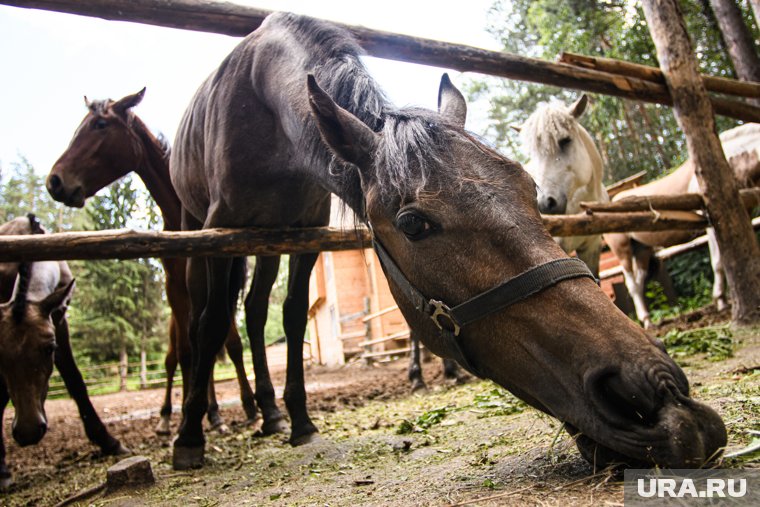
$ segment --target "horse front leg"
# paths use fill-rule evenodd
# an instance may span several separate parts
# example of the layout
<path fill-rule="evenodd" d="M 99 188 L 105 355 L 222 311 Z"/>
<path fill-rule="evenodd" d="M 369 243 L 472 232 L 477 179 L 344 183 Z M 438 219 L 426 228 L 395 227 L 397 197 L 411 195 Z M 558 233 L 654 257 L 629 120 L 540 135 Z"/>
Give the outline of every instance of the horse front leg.
<path fill-rule="evenodd" d="M 188 261 L 188 287 L 191 302 L 190 339 L 192 348 L 193 368 L 190 388 L 184 404 L 183 417 L 178 436 L 174 443 L 173 460 L 174 469 L 179 470 L 202 467 L 204 460 L 204 449 L 205 439 L 202 426 L 202 420 L 208 408 L 208 385 L 216 356 L 223 346 L 232 321 L 230 295 L 234 292 L 231 287 L 233 274 L 241 270 L 235 269 L 244 259 L 212 258 L 202 259 L 198 258 Z M 233 280 L 237 284 L 241 280 Z"/>
<path fill-rule="evenodd" d="M 309 279 L 311 271 L 317 259 L 317 254 L 302 254 L 290 256 L 288 292 L 283 308 L 283 323 L 288 345 L 287 356 L 287 371 L 284 398 L 291 420 L 291 435 L 289 442 L 294 446 L 306 444 L 316 439 L 318 431 L 310 419 L 306 407 L 306 397 L 303 362 L 303 343 L 307 320 Z"/>
<path fill-rule="evenodd" d="M 715 234 L 714 228 L 711 227 L 706 230 L 711 263 L 714 275 L 714 283 L 712 293 L 712 298 L 720 312 L 728 307 L 728 301 L 726 295 L 726 277 L 721 255 Z"/>
<path fill-rule="evenodd" d="M 415 332 L 410 332 L 411 351 L 409 367 L 408 368 L 408 376 L 411 386 L 412 392 L 427 389 L 422 374 L 421 363 L 420 342 L 418 337 Z"/>
<path fill-rule="evenodd" d="M 69 333 L 66 316 L 56 319 L 55 326 L 57 346 L 54 357 L 54 362 L 64 382 L 65 386 L 71 397 L 76 403 L 84 426 L 85 432 L 90 441 L 99 446 L 105 455 L 119 455 L 130 454 L 129 450 L 110 434 L 96 412 L 88 395 L 86 386 L 82 376 L 75 363 L 70 343 Z"/>
<path fill-rule="evenodd" d="M 268 367 L 264 334 L 270 294 L 279 270 L 280 256 L 258 256 L 256 262 L 251 288 L 245 300 L 246 323 L 252 352 L 253 365 L 255 377 L 255 397 L 263 417 L 262 434 L 267 435 L 288 431 L 282 414 L 276 404 L 275 393 Z"/>
<path fill-rule="evenodd" d="M 3 426 L 4 412 L 9 400 L 9 395 L 6 386 L 1 376 L 0 378 L 0 491 L 8 488 L 13 484 L 12 475 L 6 464 L 6 451 L 4 443 Z"/>

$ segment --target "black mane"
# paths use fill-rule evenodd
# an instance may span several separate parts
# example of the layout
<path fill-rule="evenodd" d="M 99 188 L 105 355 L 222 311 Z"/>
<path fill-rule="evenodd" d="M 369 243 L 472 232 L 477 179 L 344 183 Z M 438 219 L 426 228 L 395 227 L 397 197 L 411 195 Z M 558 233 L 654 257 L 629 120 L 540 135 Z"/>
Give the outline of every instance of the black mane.
<path fill-rule="evenodd" d="M 306 70 L 314 75 L 319 86 L 329 94 L 337 104 L 353 114 L 374 131 L 383 135 L 375 159 L 375 183 L 381 195 L 388 197 L 413 193 L 426 183 L 432 164 L 439 164 L 446 151 L 443 132 L 457 128 L 448 124 L 438 113 L 420 108 L 394 108 L 359 58 L 364 52 L 351 34 L 346 30 L 328 22 L 288 13 L 279 13 L 272 16 L 271 21 L 290 31 L 303 47 L 308 56 L 305 65 Z M 314 122 L 309 122 L 306 131 L 313 160 L 328 166 L 332 174 L 343 178 L 343 197 L 350 201 L 346 203 L 355 210 L 363 210 L 363 193 L 353 172 L 356 168 L 337 159 L 324 145 Z"/>

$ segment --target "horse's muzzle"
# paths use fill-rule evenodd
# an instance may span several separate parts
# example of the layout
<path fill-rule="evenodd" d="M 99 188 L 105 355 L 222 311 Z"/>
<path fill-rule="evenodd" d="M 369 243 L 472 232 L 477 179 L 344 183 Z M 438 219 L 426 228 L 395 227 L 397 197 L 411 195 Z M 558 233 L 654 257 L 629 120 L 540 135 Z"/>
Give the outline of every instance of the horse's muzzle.
<path fill-rule="evenodd" d="M 13 421 L 12 434 L 14 439 L 19 445 L 23 447 L 36 444 L 45 436 L 47 429 L 47 424 L 44 418 L 34 423 L 20 424 L 15 420 Z"/>
<path fill-rule="evenodd" d="M 631 465 L 654 465 L 667 468 L 693 468 L 700 467 L 718 457 L 727 443 L 726 429 L 719 415 L 712 409 L 688 397 L 688 385 L 682 372 L 665 367 L 650 370 L 641 376 L 612 369 L 601 369 L 586 377 L 586 389 L 593 407 L 601 422 L 592 433 L 578 439 L 578 446 L 584 456 L 593 455 L 597 466 L 604 466 L 606 459 Z"/>
<path fill-rule="evenodd" d="M 80 208 L 84 206 L 84 192 L 81 186 L 77 187 L 72 190 L 68 190 L 59 176 L 55 174 L 51 174 L 47 179 L 46 183 L 46 187 L 49 193 L 56 201 L 61 202 L 68 206 Z"/>
<path fill-rule="evenodd" d="M 542 193 L 538 199 L 538 203 L 539 211 L 543 214 L 564 214 L 567 208 L 567 197 L 564 195 L 550 195 Z"/>

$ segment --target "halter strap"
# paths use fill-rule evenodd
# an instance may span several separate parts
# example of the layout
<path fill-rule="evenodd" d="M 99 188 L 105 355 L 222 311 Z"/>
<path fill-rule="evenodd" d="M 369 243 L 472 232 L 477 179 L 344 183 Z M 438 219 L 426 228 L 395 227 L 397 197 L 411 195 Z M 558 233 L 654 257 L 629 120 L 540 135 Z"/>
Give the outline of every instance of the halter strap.
<path fill-rule="evenodd" d="M 495 287 L 479 294 L 452 308 L 441 301 L 427 298 L 415 287 L 409 281 L 389 254 L 373 234 L 373 244 L 386 276 L 394 282 L 412 304 L 416 310 L 430 317 L 438 328 L 449 349 L 454 352 L 454 359 L 462 366 L 477 376 L 481 376 L 466 358 L 460 344 L 459 337 L 462 328 L 493 313 L 500 311 L 562 281 L 575 278 L 588 277 L 597 281 L 584 262 L 577 258 L 566 258 L 556 259 L 533 267 Z"/>

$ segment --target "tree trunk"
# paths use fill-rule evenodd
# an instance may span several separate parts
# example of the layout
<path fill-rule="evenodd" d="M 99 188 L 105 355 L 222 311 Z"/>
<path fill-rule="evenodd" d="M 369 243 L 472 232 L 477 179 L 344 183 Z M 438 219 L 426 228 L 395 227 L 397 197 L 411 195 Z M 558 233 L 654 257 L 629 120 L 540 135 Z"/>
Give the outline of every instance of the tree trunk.
<path fill-rule="evenodd" d="M 741 9 L 734 0 L 709 0 L 715 15 L 730 57 L 738 77 L 740 80 L 760 82 L 760 60 L 757 53 L 752 36 L 742 17 Z M 756 105 L 760 103 L 757 98 L 751 101 Z"/>
<path fill-rule="evenodd" d="M 711 223 L 714 227 L 733 301 L 732 319 L 735 324 L 752 324 L 760 322 L 760 251 L 748 214 L 741 204 L 736 180 L 723 152 L 716 130 L 713 111 L 698 71 L 692 48 L 679 7 L 676 0 L 643 0 L 645 14 L 663 72 L 674 103 L 675 116 L 686 136 L 689 154 L 696 165 L 696 174 L 700 184 Z"/>
<path fill-rule="evenodd" d="M 637 106 L 646 126 L 647 131 L 650 135 L 651 141 L 654 145 L 661 160 L 661 170 L 667 170 L 670 165 L 669 160 L 660 141 L 660 137 L 659 130 L 654 127 L 649 116 L 649 112 L 644 104 L 639 102 Z"/>
<path fill-rule="evenodd" d="M 750 2 L 753 12 L 755 19 L 756 24 L 760 27 L 760 0 L 750 0 Z"/>
<path fill-rule="evenodd" d="M 726 35 L 721 28 L 718 22 L 712 2 L 712 0 L 700 0 L 701 8 L 708 25 L 719 34 L 718 43 L 720 51 L 725 54 L 728 54 L 728 42 L 726 39 Z M 731 68 L 733 78 L 737 76 L 735 68 Z"/>

